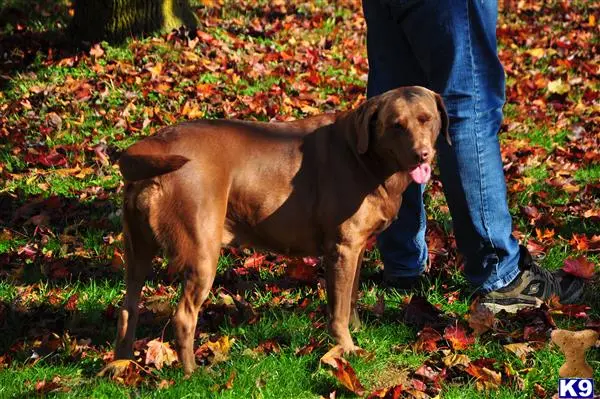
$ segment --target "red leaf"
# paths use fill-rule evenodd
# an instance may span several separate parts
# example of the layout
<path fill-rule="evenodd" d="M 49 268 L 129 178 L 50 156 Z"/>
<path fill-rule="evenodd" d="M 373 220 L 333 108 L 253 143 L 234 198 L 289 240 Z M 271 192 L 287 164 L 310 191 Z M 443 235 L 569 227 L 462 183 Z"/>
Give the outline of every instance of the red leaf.
<path fill-rule="evenodd" d="M 315 266 L 319 261 L 315 258 L 294 258 L 289 262 L 286 270 L 286 274 L 291 278 L 297 280 L 305 282 L 315 282 L 317 279 L 317 269 Z"/>
<path fill-rule="evenodd" d="M 445 328 L 444 334 L 444 338 L 450 343 L 451 347 L 455 350 L 462 350 L 466 348 L 474 343 L 474 337 L 469 337 L 463 327 L 458 324 L 454 326 L 449 326 Z"/>
<path fill-rule="evenodd" d="M 48 154 L 38 153 L 29 153 L 25 155 L 24 160 L 29 163 L 40 164 L 47 167 L 51 167 L 62 166 L 66 164 L 67 160 L 65 156 L 53 150 L 53 151 Z"/>
<path fill-rule="evenodd" d="M 442 335 L 437 331 L 430 327 L 426 327 L 418 333 L 418 338 L 415 344 L 415 351 L 423 351 L 432 352 L 438 349 L 437 343 L 442 339 Z"/>
<path fill-rule="evenodd" d="M 257 253 L 255 253 L 245 259 L 244 263 L 244 267 L 247 268 L 259 268 L 264 262 L 266 258 L 266 255 L 261 254 Z"/>
<path fill-rule="evenodd" d="M 309 354 L 313 352 L 316 348 L 321 346 L 322 345 L 324 341 L 323 340 L 319 341 L 318 342 L 315 338 L 311 337 L 309 343 L 303 347 L 296 349 L 295 353 L 297 356 L 301 356 Z"/>
<path fill-rule="evenodd" d="M 68 311 L 75 311 L 77 308 L 78 299 L 79 295 L 80 294 L 76 293 L 72 295 L 71 295 L 67 301 L 67 302 L 65 305 L 65 309 Z"/>
<path fill-rule="evenodd" d="M 589 279 L 593 277 L 595 270 L 594 264 L 586 259 L 583 255 L 575 259 L 569 258 L 564 261 L 564 265 L 562 269 L 565 272 L 580 278 Z"/>

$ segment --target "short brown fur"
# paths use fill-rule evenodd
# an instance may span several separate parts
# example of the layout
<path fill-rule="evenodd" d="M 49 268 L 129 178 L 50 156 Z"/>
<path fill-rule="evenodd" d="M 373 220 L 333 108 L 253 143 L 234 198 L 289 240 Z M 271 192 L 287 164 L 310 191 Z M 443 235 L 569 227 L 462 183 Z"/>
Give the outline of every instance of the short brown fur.
<path fill-rule="evenodd" d="M 348 352 L 356 350 L 349 331 L 349 320 L 358 321 L 354 309 L 362 256 L 368 238 L 386 228 L 396 217 L 403 193 L 411 181 L 408 171 L 422 161 L 431 162 L 438 133 L 443 130 L 448 141 L 448 118 L 440 96 L 422 87 L 404 87 L 371 98 L 353 111 L 322 115 L 292 122 L 268 123 L 218 120 L 189 122 L 162 129 L 158 134 L 134 144 L 121 157 L 119 164 L 126 182 L 123 217 L 126 252 L 126 275 L 127 293 L 119 316 L 116 358 L 131 357 L 137 319 L 140 293 L 153 257 L 160 248 L 165 249 L 184 275 L 182 298 L 173 317 L 179 357 L 187 376 L 194 370 L 193 338 L 199 310 L 213 283 L 221 246 L 252 246 L 292 255 L 323 256 L 326 269 L 330 331 L 334 339 Z"/>

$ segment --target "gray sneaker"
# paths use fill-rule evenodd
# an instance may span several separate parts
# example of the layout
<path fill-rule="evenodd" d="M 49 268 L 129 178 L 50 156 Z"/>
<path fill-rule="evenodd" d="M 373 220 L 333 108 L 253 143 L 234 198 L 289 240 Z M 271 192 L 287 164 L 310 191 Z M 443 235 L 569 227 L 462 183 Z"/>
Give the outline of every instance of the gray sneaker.
<path fill-rule="evenodd" d="M 583 295 L 584 283 L 582 279 L 565 273 L 561 270 L 554 272 L 549 271 L 536 264 L 525 247 L 521 246 L 520 273 L 509 285 L 501 289 L 485 294 L 479 302 L 495 313 L 503 310 L 509 313 L 515 313 L 521 309 L 528 307 L 538 307 L 553 296 L 557 296 L 562 304 L 570 304 L 579 302 Z"/>

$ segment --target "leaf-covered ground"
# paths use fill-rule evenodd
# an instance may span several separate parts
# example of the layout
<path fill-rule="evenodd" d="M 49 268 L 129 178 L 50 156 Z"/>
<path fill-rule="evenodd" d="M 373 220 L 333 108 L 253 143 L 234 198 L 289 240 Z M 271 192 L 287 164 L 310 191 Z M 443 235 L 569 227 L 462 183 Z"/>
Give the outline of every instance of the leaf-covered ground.
<path fill-rule="evenodd" d="M 565 358 L 548 341 L 548 332 L 557 326 L 570 329 L 600 326 L 595 278 L 589 280 L 590 293 L 584 306 L 564 307 L 553 301 L 540 311 L 527 310 L 515 317 L 500 314 L 495 318 L 470 303 L 472 294 L 462 277 L 447 210 L 437 178 L 428 186 L 429 241 L 433 262 L 429 286 L 411 296 L 380 288 L 381 263 L 375 249 L 366 255 L 359 305 L 364 327 L 353 335 L 366 354 L 341 360 L 334 352 L 319 360 L 332 346 L 326 332 L 322 266 L 317 258 L 287 259 L 276 255 L 226 250 L 220 260 L 217 281 L 198 323 L 196 356 L 202 367 L 186 381 L 174 355 L 169 316 L 179 295 L 167 259 L 156 259 L 155 270 L 143 292 L 135 363 L 115 364 L 101 376 L 96 375 L 112 360 L 110 351 L 116 328 L 116 311 L 124 295 L 120 208 L 122 184 L 114 162 L 122 148 L 168 124 L 194 118 L 292 119 L 351 107 L 364 100 L 367 69 L 364 23 L 359 0 L 267 1 L 208 1 L 194 5 L 202 23 L 192 40 L 186 31 L 114 45 L 99 43 L 80 51 L 65 44 L 60 33 L 72 13 L 72 4 L 58 0 L 29 1 L 5 0 L 0 15 L 0 398 L 58 394 L 74 397 L 319 397 L 350 397 L 358 393 L 380 397 L 551 397 L 557 390 L 558 369 Z M 498 28 L 500 54 L 507 73 L 507 101 L 501 139 L 515 232 L 545 267 L 591 276 L 600 261 L 599 71 L 598 5 L 587 1 L 520 1 L 501 12 Z M 600 378 L 600 357 L 596 349 L 587 356 Z"/>

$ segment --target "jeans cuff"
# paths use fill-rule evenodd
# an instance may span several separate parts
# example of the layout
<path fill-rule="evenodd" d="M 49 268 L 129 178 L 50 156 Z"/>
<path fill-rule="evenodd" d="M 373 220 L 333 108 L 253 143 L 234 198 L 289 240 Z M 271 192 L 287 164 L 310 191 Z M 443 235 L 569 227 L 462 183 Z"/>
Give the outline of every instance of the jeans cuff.
<path fill-rule="evenodd" d="M 496 278 L 483 284 L 478 291 L 483 294 L 503 288 L 510 284 L 519 274 L 520 270 L 517 263 L 514 268 L 510 273 L 506 274 L 501 277 L 496 276 Z"/>

